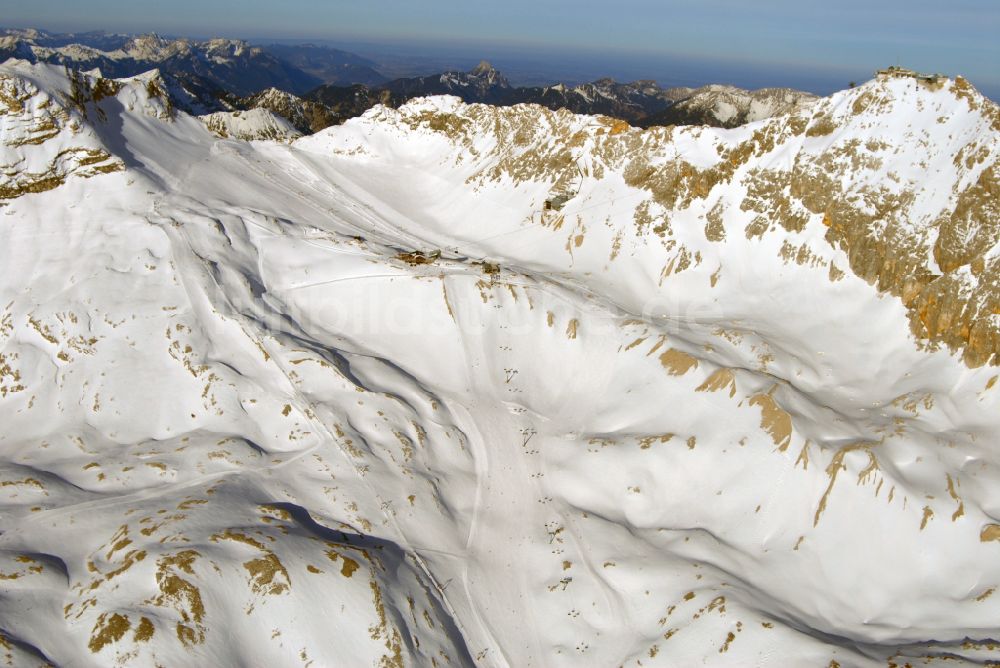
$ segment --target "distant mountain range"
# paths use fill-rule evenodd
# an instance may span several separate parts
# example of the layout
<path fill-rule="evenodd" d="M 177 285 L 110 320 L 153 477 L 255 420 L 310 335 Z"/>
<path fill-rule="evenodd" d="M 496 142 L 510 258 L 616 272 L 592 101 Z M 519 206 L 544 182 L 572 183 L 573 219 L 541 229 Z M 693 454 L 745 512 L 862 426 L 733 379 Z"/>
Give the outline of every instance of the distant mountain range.
<path fill-rule="evenodd" d="M 355 54 L 323 46 L 274 44 L 260 46 L 233 39 L 171 39 L 152 34 L 138 36 L 100 32 L 58 34 L 32 29 L 0 29 L 0 62 L 11 57 L 56 64 L 83 71 L 98 69 L 105 78 L 131 77 L 155 69 L 159 71 L 174 105 L 196 115 L 264 109 L 286 120 L 298 133 L 309 134 L 359 115 L 378 104 L 397 108 L 411 99 L 433 95 L 455 95 L 465 102 L 507 106 L 528 103 L 585 114 L 610 116 L 638 126 L 703 124 L 730 128 L 773 116 L 791 113 L 814 104 L 815 95 L 789 89 L 746 90 L 717 84 L 699 88 L 662 88 L 652 79 L 621 84 L 609 78 L 572 86 L 561 83 L 549 86 L 517 87 L 485 60 L 468 72 L 452 71 L 426 76 L 387 80 L 376 70 L 376 63 Z"/>
<path fill-rule="evenodd" d="M 18 57 L 32 61 L 61 64 L 84 70 L 98 68 L 105 77 L 129 77 L 157 68 L 165 74 L 198 81 L 202 88 L 217 87 L 220 91 L 241 95 L 251 95 L 269 87 L 276 87 L 293 93 L 302 94 L 322 84 L 376 84 L 386 81 L 373 67 L 374 63 L 354 54 L 330 48 L 307 45 L 253 45 L 241 40 L 217 39 L 200 41 L 183 38 L 173 39 L 151 34 L 136 36 L 95 32 L 72 34 L 54 34 L 32 29 L 24 30 L 0 29 L 0 59 Z"/>
<path fill-rule="evenodd" d="M 17 35 L 9 35 L 0 39 L 0 58 L 15 56 L 38 62 L 58 64 L 82 70 L 100 69 L 103 76 L 113 78 L 130 77 L 155 68 L 169 74 L 199 81 L 204 86 L 213 86 L 240 95 L 249 95 L 269 86 L 302 93 L 324 82 L 320 79 L 304 72 L 262 49 L 241 41 L 217 39 L 200 42 L 183 39 L 170 40 L 154 35 L 143 35 L 129 39 L 113 50 L 106 51 L 84 44 L 76 43 L 59 46 L 45 46 L 40 39 Z"/>
<path fill-rule="evenodd" d="M 624 120 L 635 126 L 704 124 L 721 127 L 732 127 L 774 116 L 787 114 L 812 105 L 818 97 L 808 93 L 787 89 L 764 89 L 749 91 L 732 86 L 712 85 L 699 88 L 661 88 L 656 82 L 648 80 L 622 83 L 606 78 L 575 86 L 560 84 L 543 87 L 513 87 L 503 75 L 485 61 L 469 72 L 448 72 L 431 76 L 399 79 L 373 87 L 324 85 L 306 94 L 304 102 L 320 103 L 329 109 L 334 117 L 345 118 L 359 115 L 376 104 L 397 107 L 414 98 L 432 95 L 455 95 L 467 103 L 481 103 L 503 106 L 530 103 L 553 109 L 563 108 L 579 114 L 604 115 Z"/>

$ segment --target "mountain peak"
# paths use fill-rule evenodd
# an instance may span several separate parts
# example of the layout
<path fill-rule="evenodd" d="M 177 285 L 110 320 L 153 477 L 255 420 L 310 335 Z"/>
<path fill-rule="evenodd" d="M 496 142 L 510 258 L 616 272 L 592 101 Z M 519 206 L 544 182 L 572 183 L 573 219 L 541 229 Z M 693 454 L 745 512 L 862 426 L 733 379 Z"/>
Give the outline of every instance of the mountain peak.
<path fill-rule="evenodd" d="M 497 70 L 493 67 L 491 63 L 486 60 L 481 60 L 479 64 L 468 73 L 478 76 L 481 76 L 493 74 L 498 74 Z"/>
<path fill-rule="evenodd" d="M 170 43 L 171 41 L 153 32 L 135 36 L 129 40 L 129 44 L 136 46 L 149 45 L 164 46 Z"/>
<path fill-rule="evenodd" d="M 492 64 L 483 59 L 478 65 L 468 72 L 468 76 L 477 81 L 477 85 L 484 85 L 488 87 L 510 88 L 510 85 L 508 81 Z"/>
<path fill-rule="evenodd" d="M 190 52 L 191 46 L 188 40 L 171 40 L 154 33 L 150 33 L 137 36 L 128 41 L 117 53 L 137 60 L 160 61 L 177 54 Z"/>

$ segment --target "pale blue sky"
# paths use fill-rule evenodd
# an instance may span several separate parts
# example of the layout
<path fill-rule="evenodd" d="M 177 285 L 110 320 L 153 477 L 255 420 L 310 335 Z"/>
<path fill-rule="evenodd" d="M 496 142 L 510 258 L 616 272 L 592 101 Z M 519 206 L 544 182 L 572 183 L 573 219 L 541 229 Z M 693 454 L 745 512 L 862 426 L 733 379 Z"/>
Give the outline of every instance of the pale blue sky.
<path fill-rule="evenodd" d="M 369 39 L 445 42 L 449 40 L 520 43 L 528 50 L 537 46 L 582 48 L 660 56 L 686 55 L 780 68 L 786 66 L 865 72 L 896 62 L 923 70 L 965 75 L 985 89 L 1000 90 L 1000 0 L 846 0 L 818 2 L 814 0 L 621 0 L 616 3 L 585 0 L 503 0 L 483 3 L 475 0 L 184 0 L 32 0 L 0 0 L 0 22 L 8 26 L 38 26 L 61 31 L 97 29 L 256 38 Z"/>

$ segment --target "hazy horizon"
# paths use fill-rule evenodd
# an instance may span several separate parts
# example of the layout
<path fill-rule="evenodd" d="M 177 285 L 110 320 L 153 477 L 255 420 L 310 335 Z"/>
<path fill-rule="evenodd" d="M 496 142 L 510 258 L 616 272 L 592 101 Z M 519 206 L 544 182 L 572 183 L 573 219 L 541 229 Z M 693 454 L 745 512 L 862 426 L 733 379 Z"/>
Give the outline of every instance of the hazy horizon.
<path fill-rule="evenodd" d="M 201 37 L 243 38 L 255 43 L 299 41 L 320 43 L 354 52 L 389 65 L 397 58 L 400 71 L 427 63 L 427 75 L 444 61 L 463 69 L 487 58 L 519 84 L 541 84 L 544 79 L 581 81 L 607 75 L 619 79 L 655 79 L 663 85 L 730 83 L 744 87 L 787 86 L 824 94 L 870 78 L 875 69 L 897 63 L 923 71 L 965 76 L 994 100 L 1000 96 L 1000 48 L 994 35 L 1000 33 L 1000 5 L 982 0 L 957 0 L 945 8 L 925 0 L 885 0 L 876 8 L 857 0 L 847 0 L 836 6 L 808 6 L 788 0 L 771 0 L 751 6 L 731 0 L 675 0 L 666 3 L 632 0 L 618 6 L 610 17 L 608 8 L 559 0 L 543 4 L 512 0 L 500 6 L 459 5 L 435 0 L 416 6 L 390 0 L 378 6 L 325 5 L 293 0 L 278 5 L 259 2 L 218 2 L 208 6 L 188 0 L 153 6 L 110 0 L 98 0 L 81 7 L 66 0 L 45 0 L 8 10 L 2 22 L 9 27 L 33 27 L 54 32 L 107 31 Z"/>
<path fill-rule="evenodd" d="M 860 82 L 872 78 L 875 69 L 895 62 L 880 63 L 870 68 L 860 67 L 843 69 L 774 64 L 737 62 L 728 60 L 610 50 L 587 50 L 567 48 L 532 48 L 500 43 L 428 43 L 380 40 L 295 40 L 254 36 L 247 41 L 264 44 L 269 41 L 314 43 L 346 50 L 376 61 L 380 66 L 379 71 L 391 78 L 436 73 L 450 69 L 469 70 L 482 60 L 488 60 L 515 85 L 546 85 L 558 82 L 573 83 L 589 82 L 602 77 L 610 77 L 618 81 L 655 80 L 662 86 L 698 86 L 714 83 L 731 84 L 746 88 L 779 87 L 797 88 L 824 95 L 847 87 L 851 81 Z"/>

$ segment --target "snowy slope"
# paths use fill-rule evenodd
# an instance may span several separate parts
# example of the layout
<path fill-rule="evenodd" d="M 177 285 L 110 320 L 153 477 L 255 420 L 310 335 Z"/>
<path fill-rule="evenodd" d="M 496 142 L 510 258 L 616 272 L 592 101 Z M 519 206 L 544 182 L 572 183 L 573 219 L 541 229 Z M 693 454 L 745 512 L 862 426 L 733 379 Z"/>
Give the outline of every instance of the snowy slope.
<path fill-rule="evenodd" d="M 639 131 L 623 123 L 525 105 L 500 109 L 437 96 L 383 109 L 289 144 L 218 139 L 198 119 L 164 108 L 155 79 L 67 81 L 61 68 L 11 61 L 1 67 L 4 179 L 0 202 L 0 492 L 3 496 L 0 620 L 9 662 L 87 665 L 823 665 L 855 666 L 996 660 L 1000 598 L 998 459 L 997 168 L 1000 113 L 961 79 L 930 87 L 907 79 L 881 79 L 819 101 L 813 109 L 731 130 L 695 127 Z M 544 210 L 554 193 L 569 198 L 560 210 Z M 104 161 L 53 160 L 85 151 Z"/>
<path fill-rule="evenodd" d="M 212 133 L 222 138 L 232 138 L 245 141 L 260 140 L 290 141 L 302 135 L 291 122 L 267 109 L 263 108 L 255 108 L 246 111 L 218 112 L 202 116 L 201 119 Z"/>
<path fill-rule="evenodd" d="M 766 88 L 754 90 L 747 90 L 727 85 L 712 84 L 695 89 L 685 88 L 670 89 L 664 93 L 674 99 L 674 104 L 662 111 L 643 118 L 640 123 L 643 127 L 674 124 L 688 125 L 701 123 L 730 128 L 774 117 L 808 112 L 818 98 L 813 94 L 786 88 Z"/>

